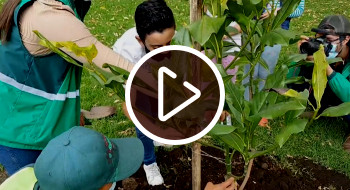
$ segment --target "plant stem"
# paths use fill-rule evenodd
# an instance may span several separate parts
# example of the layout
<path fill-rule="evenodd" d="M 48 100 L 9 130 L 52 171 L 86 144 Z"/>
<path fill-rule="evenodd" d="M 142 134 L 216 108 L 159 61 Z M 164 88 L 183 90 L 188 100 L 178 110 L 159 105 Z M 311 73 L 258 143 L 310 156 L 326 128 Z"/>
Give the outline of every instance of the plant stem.
<path fill-rule="evenodd" d="M 230 148 L 227 146 L 225 146 L 225 158 L 226 174 L 229 176 L 233 175 L 232 174 L 232 165 L 231 167 L 232 160 L 232 156 L 230 154 Z"/>
<path fill-rule="evenodd" d="M 249 161 L 248 168 L 248 169 L 243 182 L 240 187 L 239 190 L 243 190 L 246 185 L 248 180 L 250 176 L 251 171 L 254 159 L 252 159 Z"/>
<path fill-rule="evenodd" d="M 217 3 L 217 16 L 220 17 L 221 15 L 221 1 L 218 0 Z"/>
<path fill-rule="evenodd" d="M 249 35 L 246 42 L 244 44 L 241 48 L 237 56 L 236 55 L 234 59 L 225 69 L 226 71 L 234 64 L 237 59 L 241 56 L 243 51 L 247 46 L 249 43 L 251 38 L 252 38 L 255 31 L 258 23 L 259 21 L 260 20 L 256 20 L 255 25 L 254 23 L 253 29 Z"/>
<path fill-rule="evenodd" d="M 253 156 L 249 158 L 251 159 L 255 159 L 253 158 L 259 157 L 267 153 L 271 152 L 275 149 L 278 148 L 278 144 L 276 144 L 272 146 L 266 150 L 265 150 L 253 155 Z"/>
<path fill-rule="evenodd" d="M 198 140 L 197 142 L 205 146 L 211 147 L 222 151 L 225 152 L 225 150 L 221 148 L 211 144 L 205 142 L 201 140 Z"/>

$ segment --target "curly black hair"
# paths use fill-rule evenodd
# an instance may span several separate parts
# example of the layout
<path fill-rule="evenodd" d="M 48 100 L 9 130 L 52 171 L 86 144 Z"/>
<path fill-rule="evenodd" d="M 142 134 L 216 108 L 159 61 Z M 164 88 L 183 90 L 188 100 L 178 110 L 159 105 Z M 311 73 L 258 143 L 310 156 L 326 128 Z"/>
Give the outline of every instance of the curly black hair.
<path fill-rule="evenodd" d="M 175 21 L 173 13 L 171 9 L 169 8 L 164 0 L 147 0 L 137 6 L 135 13 L 135 17 L 136 29 L 139 36 L 142 41 L 145 41 L 146 36 L 154 32 L 164 32 L 162 31 L 168 28 L 174 28 L 175 30 Z"/>

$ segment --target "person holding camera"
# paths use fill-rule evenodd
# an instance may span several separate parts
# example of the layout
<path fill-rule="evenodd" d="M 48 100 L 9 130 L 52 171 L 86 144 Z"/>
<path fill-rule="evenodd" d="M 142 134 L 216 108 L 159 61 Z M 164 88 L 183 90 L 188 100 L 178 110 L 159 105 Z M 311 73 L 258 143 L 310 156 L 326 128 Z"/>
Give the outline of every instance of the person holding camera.
<path fill-rule="evenodd" d="M 316 33 L 315 38 L 305 38 L 299 42 L 300 53 L 308 54 L 307 60 L 313 61 L 313 53 L 319 50 L 320 45 L 323 44 L 325 53 L 328 58 L 334 58 L 338 57 L 343 60 L 339 63 L 328 65 L 326 72 L 328 80 L 328 84 L 321 102 L 322 109 L 332 106 L 338 105 L 344 102 L 350 102 L 350 56 L 349 58 L 350 50 L 350 22 L 348 18 L 342 15 L 332 15 L 324 18 L 317 28 L 313 28 L 312 31 Z M 299 72 L 298 76 L 303 76 L 306 78 L 311 79 L 313 67 L 302 66 L 298 72 L 298 68 L 293 70 L 290 74 L 294 72 L 294 74 Z M 290 86 L 299 91 L 307 88 L 311 89 L 310 84 L 308 84 Z M 346 140 L 343 146 L 345 151 L 350 152 L 350 135 Z M 350 115 L 344 117 L 350 127 Z"/>

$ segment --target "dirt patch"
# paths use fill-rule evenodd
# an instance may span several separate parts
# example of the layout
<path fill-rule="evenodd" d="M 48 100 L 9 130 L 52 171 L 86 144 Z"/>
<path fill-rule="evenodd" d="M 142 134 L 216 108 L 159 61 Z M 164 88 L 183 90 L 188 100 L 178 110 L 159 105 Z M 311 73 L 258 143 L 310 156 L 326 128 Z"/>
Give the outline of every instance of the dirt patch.
<path fill-rule="evenodd" d="M 333 171 L 314 163 L 310 160 L 303 158 L 293 158 L 289 159 L 290 167 L 286 168 L 281 168 L 274 157 L 264 156 L 255 160 L 251 176 L 246 187 L 249 190 L 251 189 L 258 190 L 262 189 L 267 190 L 274 190 L 278 189 L 283 190 L 301 189 L 305 190 L 342 189 L 350 189 L 350 179 L 343 174 Z M 184 146 L 175 149 L 171 151 L 167 151 L 161 148 L 157 152 L 158 157 L 157 162 L 160 168 L 165 181 L 165 185 L 152 187 L 148 185 L 145 174 L 142 167 L 132 176 L 134 185 L 132 184 L 133 189 L 147 189 L 151 190 L 166 189 L 179 189 L 184 190 L 191 189 L 191 180 L 192 176 L 191 163 L 191 149 Z M 204 188 L 207 182 L 211 181 L 217 183 L 224 181 L 224 176 L 226 172 L 224 163 L 221 162 L 224 157 L 222 151 L 207 147 L 202 147 L 203 152 L 202 161 L 202 188 Z M 234 156 L 232 173 L 237 176 L 242 175 L 244 168 L 243 160 L 238 154 Z M 119 182 L 117 186 L 119 189 L 128 184 Z M 207 154 L 211 156 L 203 156 Z"/>

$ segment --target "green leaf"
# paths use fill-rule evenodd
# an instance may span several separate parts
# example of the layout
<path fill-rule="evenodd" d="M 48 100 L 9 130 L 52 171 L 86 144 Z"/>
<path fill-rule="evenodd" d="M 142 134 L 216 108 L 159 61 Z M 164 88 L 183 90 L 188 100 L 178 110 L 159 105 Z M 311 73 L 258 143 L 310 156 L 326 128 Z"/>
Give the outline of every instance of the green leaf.
<path fill-rule="evenodd" d="M 284 83 L 285 85 L 290 84 L 302 84 L 309 81 L 309 80 L 302 76 L 298 76 L 296 77 L 292 77 L 285 80 Z"/>
<path fill-rule="evenodd" d="M 220 140 L 232 148 L 242 153 L 243 153 L 244 150 L 246 145 L 242 137 L 239 133 L 233 132 L 232 133 L 225 135 L 220 135 L 219 138 Z"/>
<path fill-rule="evenodd" d="M 175 35 L 172 40 L 172 45 L 181 45 L 185 46 L 192 47 L 192 41 L 189 30 L 187 29 L 189 28 L 183 27 L 178 31 L 177 31 Z"/>
<path fill-rule="evenodd" d="M 229 10 L 228 13 L 231 17 L 233 17 L 235 21 L 239 24 L 243 31 L 247 32 L 247 27 L 249 26 L 251 19 L 245 14 L 242 0 L 238 1 L 229 1 L 227 2 L 228 10 Z"/>
<path fill-rule="evenodd" d="M 281 64 L 282 65 L 289 65 L 291 63 L 296 63 L 302 60 L 305 60 L 307 56 L 306 54 L 294 54 L 292 55 L 291 55 L 286 59 L 283 60 Z"/>
<path fill-rule="evenodd" d="M 226 125 L 216 124 L 209 133 L 211 135 L 225 135 L 230 133 L 234 131 L 237 127 Z"/>
<path fill-rule="evenodd" d="M 253 4 L 257 4 L 261 2 L 261 0 L 251 0 L 249 1 Z"/>
<path fill-rule="evenodd" d="M 321 100 L 325 90 L 327 83 L 327 79 L 326 70 L 328 66 L 328 64 L 326 60 L 326 56 L 324 52 L 324 48 L 323 45 L 321 45 L 319 50 L 313 54 L 314 60 L 314 67 L 312 75 L 312 85 L 314 93 L 314 96 L 317 103 L 317 109 L 321 108 Z"/>
<path fill-rule="evenodd" d="M 275 139 L 278 144 L 280 147 L 281 148 L 290 137 L 292 134 L 296 134 L 301 132 L 304 131 L 306 125 L 308 121 L 307 119 L 296 119 L 286 125 L 286 127 L 277 135 Z"/>
<path fill-rule="evenodd" d="M 202 47 L 207 41 L 208 41 L 212 34 L 217 34 L 225 22 L 226 18 L 227 17 L 222 17 L 214 18 L 206 16 L 204 16 L 201 20 L 194 23 L 189 26 L 189 30 L 191 34 L 191 35 L 195 40 L 196 41 L 201 44 Z"/>
<path fill-rule="evenodd" d="M 257 117 L 263 117 L 269 119 L 273 119 L 279 117 L 283 115 L 288 111 L 293 110 L 304 110 L 306 107 L 307 106 L 303 103 L 299 101 L 295 100 L 289 100 L 291 101 L 277 103 L 269 106 L 262 110 L 258 113 L 252 116 L 251 117 L 251 121 L 255 119 Z"/>
<path fill-rule="evenodd" d="M 283 45 L 281 46 L 286 46 L 290 44 L 290 40 L 296 37 L 297 36 L 296 33 L 290 30 L 285 30 L 281 28 L 278 28 L 276 29 L 264 34 L 261 39 L 261 44 L 263 45 L 272 46 L 278 44 Z"/>
<path fill-rule="evenodd" d="M 89 45 L 91 46 L 83 47 L 79 47 L 76 43 L 68 41 L 69 42 L 56 42 L 60 47 L 64 47 L 65 48 L 70 52 L 74 53 L 77 57 L 78 56 L 82 57 L 86 59 L 88 63 L 92 63 L 92 60 L 96 57 L 98 52 L 95 45 L 93 44 Z"/>
<path fill-rule="evenodd" d="M 273 21 L 272 28 L 272 30 L 280 27 L 282 23 L 290 16 L 288 15 L 292 14 L 299 4 L 301 0 L 282 0 L 283 5 L 281 9 L 278 12 L 276 16 Z"/>
<path fill-rule="evenodd" d="M 243 98 L 244 96 L 244 89 L 242 86 L 238 86 L 234 84 L 230 83 L 227 83 L 225 86 L 225 88 L 226 100 L 228 104 L 232 104 L 233 107 L 240 113 L 242 113 L 244 108 Z"/>
<path fill-rule="evenodd" d="M 324 116 L 325 117 L 337 117 L 341 116 L 348 115 L 350 114 L 350 102 L 346 102 L 337 106 L 331 107 L 328 108 L 323 111 L 318 117 Z"/>
<path fill-rule="evenodd" d="M 228 75 L 225 70 L 222 64 L 215 64 L 216 67 L 219 71 L 222 77 L 224 77 L 228 76 Z"/>
<path fill-rule="evenodd" d="M 283 65 L 280 68 L 271 74 L 267 76 L 266 82 L 264 88 L 264 89 L 279 88 L 283 87 L 284 81 L 288 72 L 288 70 L 287 66 Z"/>
<path fill-rule="evenodd" d="M 237 59 L 229 68 L 230 69 L 232 69 L 237 66 L 242 66 L 250 63 L 250 61 L 246 58 L 248 57 L 241 57 Z"/>
<path fill-rule="evenodd" d="M 129 72 L 125 70 L 110 64 L 106 63 L 101 67 L 105 68 L 109 68 L 112 73 L 116 75 L 121 75 L 126 77 L 123 79 L 127 79 L 130 73 Z"/>
<path fill-rule="evenodd" d="M 233 104 L 228 104 L 228 106 L 230 110 L 230 111 L 233 115 L 232 120 L 238 121 L 237 122 L 240 126 L 240 127 L 244 128 L 244 124 L 242 119 L 243 119 L 242 113 L 241 113 L 235 109 L 232 105 Z"/>
<path fill-rule="evenodd" d="M 294 98 L 303 100 L 307 100 L 309 95 L 309 94 L 308 90 L 304 90 L 303 92 L 298 92 L 292 89 L 284 88 L 272 88 L 271 90 L 276 92 L 280 94 L 281 95 Z"/>
<path fill-rule="evenodd" d="M 342 62 L 343 61 L 341 57 L 337 57 L 335 58 L 327 58 L 327 60 L 328 64 L 337 63 L 338 62 Z"/>
<path fill-rule="evenodd" d="M 45 47 L 49 48 L 52 51 L 60 56 L 65 60 L 68 62 L 73 64 L 79 67 L 84 67 L 76 61 L 65 53 L 58 48 L 61 48 L 56 46 L 60 46 L 54 42 L 51 42 L 44 37 L 41 33 L 36 30 L 32 31 L 37 35 L 40 40 L 40 42 L 39 43 Z"/>

